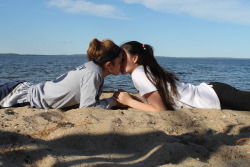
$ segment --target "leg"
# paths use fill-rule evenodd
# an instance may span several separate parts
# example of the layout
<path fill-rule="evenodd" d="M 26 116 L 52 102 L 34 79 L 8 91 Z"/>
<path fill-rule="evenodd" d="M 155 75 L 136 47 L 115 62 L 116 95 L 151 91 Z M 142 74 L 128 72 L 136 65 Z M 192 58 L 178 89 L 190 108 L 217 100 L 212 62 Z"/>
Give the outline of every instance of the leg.
<path fill-rule="evenodd" d="M 0 101 L 4 99 L 17 85 L 21 83 L 22 82 L 16 81 L 18 82 L 9 82 L 2 85 L 0 85 Z"/>
<path fill-rule="evenodd" d="M 244 91 L 239 90 L 229 85 L 223 83 L 217 82 L 211 82 L 210 85 L 212 85 L 220 101 L 221 105 L 221 109 L 226 109 L 239 110 L 250 111 L 250 92 Z"/>
<path fill-rule="evenodd" d="M 0 106 L 3 107 L 7 107 L 20 106 L 24 105 L 28 102 L 26 96 L 27 98 L 27 92 L 29 88 L 32 84 L 33 83 L 25 82 L 20 83 L 16 82 L 12 82 L 0 86 L 0 94 L 2 99 L 0 99 Z"/>

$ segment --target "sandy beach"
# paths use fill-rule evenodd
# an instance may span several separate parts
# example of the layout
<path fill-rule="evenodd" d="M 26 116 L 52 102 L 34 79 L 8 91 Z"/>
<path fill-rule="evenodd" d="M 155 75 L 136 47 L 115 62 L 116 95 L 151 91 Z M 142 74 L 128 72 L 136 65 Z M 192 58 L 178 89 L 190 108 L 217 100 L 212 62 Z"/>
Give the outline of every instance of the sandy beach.
<path fill-rule="evenodd" d="M 195 167 L 250 167 L 250 134 L 250 112 L 226 110 L 183 109 L 176 111 L 168 111 L 156 113 L 144 112 L 133 109 L 120 109 L 106 110 L 98 108 L 73 109 L 65 110 L 52 109 L 48 110 L 42 109 L 37 109 L 26 106 L 25 107 L 0 109 L 1 128 L 0 133 L 0 166 L 9 167 L 65 167 L 69 166 L 74 167 L 82 166 L 91 167 L 153 167 L 157 166 L 168 167 L 194 166 Z M 109 97 L 111 93 L 104 93 L 103 97 Z"/>

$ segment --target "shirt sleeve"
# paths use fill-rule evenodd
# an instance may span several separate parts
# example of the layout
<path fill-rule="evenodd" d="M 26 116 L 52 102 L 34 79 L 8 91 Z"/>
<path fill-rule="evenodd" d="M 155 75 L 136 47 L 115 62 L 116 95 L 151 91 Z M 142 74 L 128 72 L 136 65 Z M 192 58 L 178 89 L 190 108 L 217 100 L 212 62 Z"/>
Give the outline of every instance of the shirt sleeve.
<path fill-rule="evenodd" d="M 113 99 L 110 97 L 111 98 L 107 98 L 96 101 L 96 102 L 94 106 L 94 107 L 98 107 L 102 108 L 109 109 L 117 105 L 117 102 Z"/>
<path fill-rule="evenodd" d="M 135 87 L 139 92 L 140 96 L 142 96 L 148 93 L 153 92 L 157 90 L 156 88 L 150 81 L 147 77 L 143 69 L 142 68 L 138 68 L 137 70 L 132 73 L 132 79 Z"/>
<path fill-rule="evenodd" d="M 107 98 L 105 99 L 99 100 L 99 92 L 101 89 L 103 80 L 98 72 L 87 72 L 82 78 L 80 88 L 81 93 L 80 98 L 80 108 L 91 107 L 98 107 L 102 108 L 109 109 L 116 105 L 116 101 L 111 98 Z"/>

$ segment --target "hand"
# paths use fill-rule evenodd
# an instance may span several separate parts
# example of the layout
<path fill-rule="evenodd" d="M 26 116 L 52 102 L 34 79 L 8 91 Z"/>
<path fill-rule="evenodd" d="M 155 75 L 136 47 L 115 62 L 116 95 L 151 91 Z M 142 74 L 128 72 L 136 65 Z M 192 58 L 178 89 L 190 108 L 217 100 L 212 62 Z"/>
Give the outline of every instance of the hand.
<path fill-rule="evenodd" d="M 133 100 L 130 94 L 127 92 L 121 89 L 117 90 L 120 92 L 118 93 L 116 93 L 117 99 L 116 97 L 117 102 L 123 105 L 129 106 L 129 101 L 132 100 Z"/>

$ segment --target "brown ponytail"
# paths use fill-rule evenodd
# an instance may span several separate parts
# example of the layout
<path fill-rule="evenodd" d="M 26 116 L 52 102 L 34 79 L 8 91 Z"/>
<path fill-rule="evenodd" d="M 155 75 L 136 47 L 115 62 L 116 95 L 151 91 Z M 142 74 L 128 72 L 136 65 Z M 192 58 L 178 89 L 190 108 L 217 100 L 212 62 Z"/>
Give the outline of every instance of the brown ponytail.
<path fill-rule="evenodd" d="M 112 63 L 114 63 L 114 59 L 118 57 L 121 50 L 119 46 L 117 46 L 114 42 L 110 40 L 106 40 L 100 41 L 97 39 L 93 39 L 90 43 L 87 52 L 87 57 L 89 61 L 92 61 L 101 66 L 105 63 L 109 61 Z"/>

